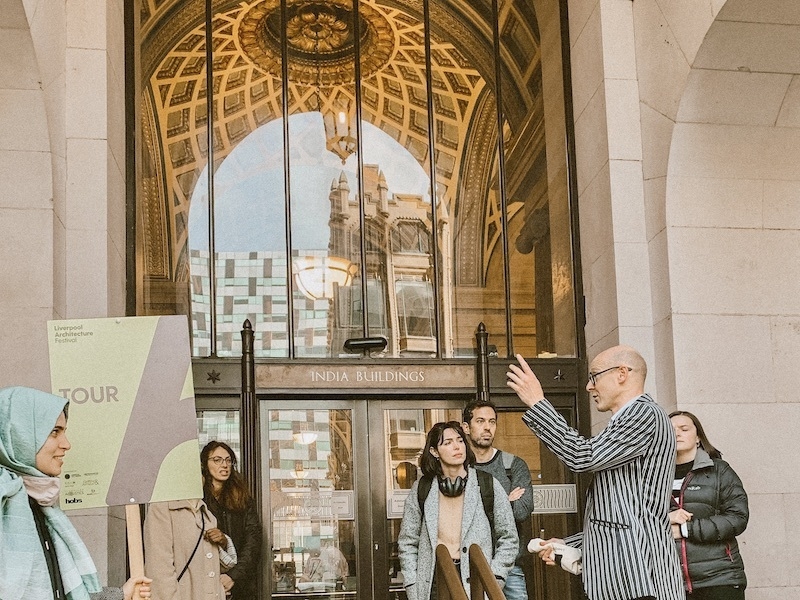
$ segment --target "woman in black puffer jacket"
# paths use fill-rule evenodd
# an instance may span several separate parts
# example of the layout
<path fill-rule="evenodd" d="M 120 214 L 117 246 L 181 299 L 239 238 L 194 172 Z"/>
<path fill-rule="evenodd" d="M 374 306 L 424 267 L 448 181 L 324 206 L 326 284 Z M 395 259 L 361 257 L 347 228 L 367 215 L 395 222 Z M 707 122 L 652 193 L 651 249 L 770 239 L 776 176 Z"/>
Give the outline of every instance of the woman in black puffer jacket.
<path fill-rule="evenodd" d="M 746 577 L 736 538 L 746 528 L 749 516 L 747 495 L 738 476 L 728 463 L 721 459 L 721 453 L 710 444 L 697 417 L 686 411 L 677 411 L 670 415 L 677 436 L 677 455 L 672 510 L 669 515 L 683 571 L 687 598 L 693 600 L 741 600 L 745 599 Z"/>

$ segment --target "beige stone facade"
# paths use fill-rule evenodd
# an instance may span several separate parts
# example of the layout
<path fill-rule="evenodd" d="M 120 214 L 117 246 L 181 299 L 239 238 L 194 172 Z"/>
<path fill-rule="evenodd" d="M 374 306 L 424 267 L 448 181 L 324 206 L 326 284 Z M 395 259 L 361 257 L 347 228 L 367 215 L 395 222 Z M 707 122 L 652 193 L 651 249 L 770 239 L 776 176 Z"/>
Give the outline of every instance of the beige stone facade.
<path fill-rule="evenodd" d="M 792 392 L 800 359 L 800 6 L 796 0 L 569 0 L 569 20 L 583 281 L 587 310 L 586 343 L 589 357 L 617 342 L 641 349 L 651 368 L 650 389 L 663 405 L 693 411 L 704 421 L 708 434 L 741 475 L 750 496 L 751 523 L 740 540 L 749 578 L 749 600 L 785 600 L 800 597 L 800 533 L 795 507 L 800 501 L 800 446 L 793 426 L 800 418 L 800 403 Z M 5 359 L 0 384 L 50 388 L 44 323 L 49 319 L 115 316 L 125 314 L 126 225 L 123 0 L 0 0 L 0 313 Z M 122 573 L 121 520 L 96 517 L 82 530 L 103 573 L 116 582 Z"/>

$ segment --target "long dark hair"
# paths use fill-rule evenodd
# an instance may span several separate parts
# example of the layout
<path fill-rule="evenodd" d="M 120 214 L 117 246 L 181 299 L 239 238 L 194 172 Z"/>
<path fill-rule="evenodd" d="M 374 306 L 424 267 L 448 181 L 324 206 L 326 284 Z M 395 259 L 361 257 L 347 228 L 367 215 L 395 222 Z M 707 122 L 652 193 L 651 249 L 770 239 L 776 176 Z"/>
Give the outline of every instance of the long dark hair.
<path fill-rule="evenodd" d="M 722 457 L 722 453 L 710 443 L 702 425 L 699 420 L 693 413 L 686 411 L 675 411 L 669 414 L 670 419 L 675 416 L 684 416 L 690 419 L 693 423 L 696 429 L 698 438 L 700 442 L 700 447 L 712 458 L 720 459 Z"/>
<path fill-rule="evenodd" d="M 203 485 L 204 497 L 208 498 L 213 495 L 213 483 L 208 468 L 208 463 L 211 453 L 218 448 L 224 449 L 229 455 L 231 459 L 231 466 L 230 477 L 223 483 L 221 494 L 216 498 L 225 509 L 235 512 L 244 512 L 250 499 L 250 493 L 242 477 L 236 469 L 237 465 L 236 456 L 230 446 L 223 442 L 213 440 L 206 444 L 201 452 L 201 470 L 203 478 Z"/>
<path fill-rule="evenodd" d="M 476 460 L 474 453 L 460 424 L 456 421 L 436 423 L 429 431 L 426 438 L 426 443 L 419 461 L 420 467 L 424 475 L 431 475 L 442 476 L 443 474 L 440 461 L 436 459 L 431 452 L 431 449 L 435 449 L 442 443 L 445 430 L 450 429 L 454 430 L 462 439 L 464 443 L 466 456 L 464 466 L 466 468 L 475 464 Z"/>

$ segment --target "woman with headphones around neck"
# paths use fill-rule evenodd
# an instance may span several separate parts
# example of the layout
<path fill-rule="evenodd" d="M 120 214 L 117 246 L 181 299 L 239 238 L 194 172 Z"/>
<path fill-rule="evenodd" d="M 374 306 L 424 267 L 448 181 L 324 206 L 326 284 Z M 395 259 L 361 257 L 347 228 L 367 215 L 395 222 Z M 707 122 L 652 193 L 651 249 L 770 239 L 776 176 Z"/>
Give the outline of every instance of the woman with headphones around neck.
<path fill-rule="evenodd" d="M 458 421 L 436 423 L 428 433 L 420 461 L 421 473 L 437 482 L 431 486 L 424 501 L 418 497 L 419 480 L 413 485 L 406 501 L 398 542 L 399 556 L 408 600 L 429 600 L 434 597 L 435 548 L 440 544 L 445 544 L 460 573 L 462 584 L 469 596 L 469 562 L 465 555 L 472 544 L 479 545 L 501 587 L 516 558 L 519 543 L 511 505 L 500 483 L 492 479 L 493 491 L 494 537 L 484 506 L 474 465 L 475 456 Z"/>

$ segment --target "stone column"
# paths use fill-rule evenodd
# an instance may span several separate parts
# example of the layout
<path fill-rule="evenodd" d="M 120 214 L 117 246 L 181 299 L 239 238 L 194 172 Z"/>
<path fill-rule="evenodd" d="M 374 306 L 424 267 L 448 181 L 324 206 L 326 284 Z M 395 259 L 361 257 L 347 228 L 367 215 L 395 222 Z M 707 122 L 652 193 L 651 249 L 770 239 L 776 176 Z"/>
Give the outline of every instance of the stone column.
<path fill-rule="evenodd" d="M 651 369 L 648 379 L 648 391 L 655 391 L 657 365 L 655 360 L 649 248 L 647 239 L 642 166 L 642 140 L 632 3 L 609 0 L 586 2 L 569 0 L 571 62 L 576 139 L 580 225 L 583 277 L 587 314 L 586 340 L 589 357 L 610 346 L 621 343 L 632 345 L 642 353 Z"/>

